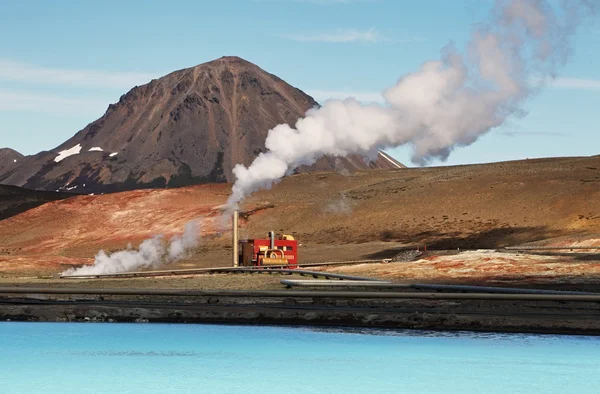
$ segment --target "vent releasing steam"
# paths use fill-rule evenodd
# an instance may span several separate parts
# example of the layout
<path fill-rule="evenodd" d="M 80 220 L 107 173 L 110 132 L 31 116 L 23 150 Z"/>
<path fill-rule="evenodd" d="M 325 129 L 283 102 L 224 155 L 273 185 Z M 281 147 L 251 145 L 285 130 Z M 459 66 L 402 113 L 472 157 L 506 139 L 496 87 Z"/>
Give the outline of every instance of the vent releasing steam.
<path fill-rule="evenodd" d="M 128 249 L 108 254 L 102 250 L 96 255 L 93 265 L 84 266 L 77 268 L 73 268 L 66 270 L 61 274 L 65 276 L 76 275 L 105 275 L 138 270 L 148 268 L 156 268 L 164 264 L 172 263 L 185 257 L 188 251 L 197 246 L 199 239 L 201 222 L 198 220 L 188 222 L 185 226 L 185 229 L 182 235 L 176 235 L 167 242 L 162 235 L 158 235 L 152 238 L 144 240 L 137 249 L 128 248 Z"/>
<path fill-rule="evenodd" d="M 600 4 L 597 0 L 496 0 L 489 20 L 475 28 L 465 49 L 461 52 L 451 43 L 442 49 L 440 59 L 424 63 L 418 71 L 401 77 L 396 84 L 383 92 L 385 105 L 364 105 L 353 99 L 327 101 L 321 108 L 311 110 L 292 127 L 282 124 L 270 130 L 266 142 L 267 151 L 259 155 L 248 168 L 238 164 L 233 171 L 236 178 L 228 204 L 230 210 L 235 209 L 241 200 L 256 191 L 269 188 L 300 165 L 310 165 L 324 155 L 341 156 L 356 154 L 371 156 L 379 150 L 408 144 L 413 147 L 412 161 L 421 166 L 435 159 L 445 160 L 456 146 L 468 146 L 488 131 L 503 124 L 510 116 L 524 116 L 523 104 L 534 93 L 565 63 L 570 52 L 570 39 L 583 18 L 597 12 Z"/>

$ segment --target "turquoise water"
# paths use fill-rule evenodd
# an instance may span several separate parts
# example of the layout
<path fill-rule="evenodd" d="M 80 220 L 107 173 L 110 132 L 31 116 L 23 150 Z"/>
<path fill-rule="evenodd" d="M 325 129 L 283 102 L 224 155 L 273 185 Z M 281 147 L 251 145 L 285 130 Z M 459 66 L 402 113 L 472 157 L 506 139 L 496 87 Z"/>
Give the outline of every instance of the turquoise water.
<path fill-rule="evenodd" d="M 405 331 L 368 331 L 247 326 L 68 323 L 31 323 L 1 322 L 0 327 L 0 393 L 326 393 L 600 393 L 600 338 L 586 337 L 522 335 L 512 334 L 444 333 Z"/>

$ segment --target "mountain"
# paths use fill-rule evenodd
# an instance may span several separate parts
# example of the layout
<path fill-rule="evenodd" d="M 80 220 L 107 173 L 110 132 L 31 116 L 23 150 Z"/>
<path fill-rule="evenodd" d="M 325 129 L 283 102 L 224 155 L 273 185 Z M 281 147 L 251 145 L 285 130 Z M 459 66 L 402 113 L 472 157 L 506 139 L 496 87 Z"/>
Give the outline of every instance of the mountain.
<path fill-rule="evenodd" d="M 0 148 L 0 174 L 8 173 L 13 169 L 19 166 L 21 161 L 23 160 L 24 156 L 18 152 L 12 149 L 6 148 Z"/>
<path fill-rule="evenodd" d="M 73 194 L 29 190 L 13 186 L 0 185 L 0 220 L 13 216 L 52 201 L 62 200 L 73 196 Z"/>
<path fill-rule="evenodd" d="M 0 183 L 45 190 L 73 190 L 80 193 L 110 192 L 151 187 L 157 188 L 232 181 L 232 168 L 239 163 L 247 165 L 263 150 L 268 130 L 281 123 L 294 124 L 309 109 L 319 105 L 311 97 L 255 65 L 238 57 L 225 57 L 194 67 L 176 71 L 142 86 L 135 87 L 108 108 L 105 114 L 55 149 L 25 158 L 18 167 L 0 173 Z M 399 168 L 403 166 L 386 155 L 382 155 L 373 163 L 367 163 L 360 157 L 351 157 L 343 159 L 324 158 L 313 166 L 299 171 L 342 169 Z"/>

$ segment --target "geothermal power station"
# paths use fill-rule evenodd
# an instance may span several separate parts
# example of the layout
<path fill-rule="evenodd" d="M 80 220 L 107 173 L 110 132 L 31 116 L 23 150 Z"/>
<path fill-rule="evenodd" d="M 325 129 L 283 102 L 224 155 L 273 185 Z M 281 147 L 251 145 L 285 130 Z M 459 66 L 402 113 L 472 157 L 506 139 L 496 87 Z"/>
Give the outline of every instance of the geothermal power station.
<path fill-rule="evenodd" d="M 435 59 L 423 61 L 416 71 L 397 76 L 373 103 L 350 98 L 318 101 L 245 59 L 230 55 L 171 73 L 130 90 L 107 108 L 102 116 L 53 149 L 27 156 L 10 149 L 0 149 L 0 320 L 140 322 L 212 322 L 497 331 L 600 334 L 600 156 L 552 158 L 444 167 L 430 166 L 525 114 L 531 99 L 554 79 L 568 60 L 577 31 L 600 10 L 597 1 L 496 0 L 481 23 L 474 24 L 463 48 L 449 42 Z M 412 169 L 397 161 L 388 152 L 408 146 Z"/>

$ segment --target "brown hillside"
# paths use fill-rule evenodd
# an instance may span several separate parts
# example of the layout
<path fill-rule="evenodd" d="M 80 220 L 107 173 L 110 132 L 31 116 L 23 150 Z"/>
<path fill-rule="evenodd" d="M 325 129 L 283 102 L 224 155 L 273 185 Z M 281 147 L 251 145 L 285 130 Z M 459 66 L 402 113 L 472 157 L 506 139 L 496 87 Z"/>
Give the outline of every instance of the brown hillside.
<path fill-rule="evenodd" d="M 0 174 L 8 173 L 9 172 L 20 165 L 20 161 L 25 157 L 18 152 L 12 149 L 6 148 L 0 148 Z"/>
<path fill-rule="evenodd" d="M 51 201 L 55 201 L 65 199 L 73 196 L 73 194 L 67 193 L 62 193 L 38 191 L 29 190 L 13 186 L 0 185 L 0 220 L 19 214 L 28 210 L 39 206 Z"/>
<path fill-rule="evenodd" d="M 559 237 L 575 237 L 600 233 L 600 157 L 532 160 L 481 165 L 361 172 L 346 176 L 331 172 L 294 175 L 285 179 L 270 191 L 257 193 L 244 203 L 242 236 L 263 236 L 269 230 L 293 233 L 303 245 L 301 252 L 303 260 L 362 258 L 383 256 L 402 244 L 426 244 L 431 248 L 488 248 Z M 181 230 L 187 221 L 196 217 L 205 217 L 203 245 L 189 264 L 193 266 L 228 265 L 229 232 L 219 235 L 219 207 L 228 197 L 230 185 L 220 184 L 165 190 L 145 190 L 98 196 L 81 196 L 47 204 L 6 220 L 0 221 L 0 270 L 6 272 L 27 271 L 57 273 L 66 265 L 87 263 L 99 249 L 115 250 L 158 233 L 173 234 Z"/>

